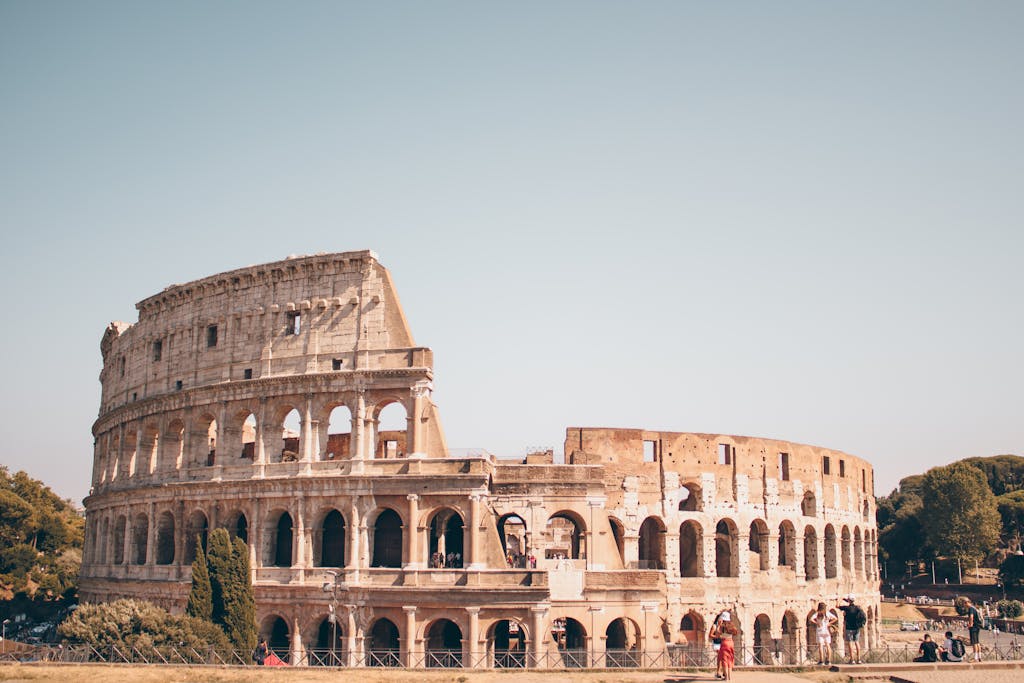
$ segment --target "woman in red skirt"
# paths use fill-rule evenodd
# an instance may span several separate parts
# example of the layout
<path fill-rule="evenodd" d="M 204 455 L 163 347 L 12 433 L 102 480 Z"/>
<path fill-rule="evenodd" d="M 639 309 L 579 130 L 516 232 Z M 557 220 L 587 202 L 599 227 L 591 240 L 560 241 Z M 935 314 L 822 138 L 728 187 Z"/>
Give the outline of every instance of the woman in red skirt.
<path fill-rule="evenodd" d="M 735 654 L 733 636 L 738 632 L 732 623 L 730 613 L 726 611 L 721 614 L 719 618 L 718 629 L 718 636 L 721 640 L 717 661 L 725 680 L 731 680 L 731 674 L 735 660 Z M 719 676 L 716 672 L 716 678 Z"/>

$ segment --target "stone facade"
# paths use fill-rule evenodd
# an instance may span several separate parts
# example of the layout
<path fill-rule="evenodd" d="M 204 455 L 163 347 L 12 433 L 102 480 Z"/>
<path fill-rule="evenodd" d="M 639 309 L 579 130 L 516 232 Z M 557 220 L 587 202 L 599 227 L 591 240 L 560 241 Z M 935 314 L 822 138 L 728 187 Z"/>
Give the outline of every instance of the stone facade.
<path fill-rule="evenodd" d="M 415 345 L 387 270 L 370 251 L 292 258 L 172 286 L 138 304 L 138 323 L 111 323 L 102 338 L 101 407 L 94 429 L 95 449 L 80 592 L 87 602 L 134 596 L 183 611 L 196 544 L 214 527 L 225 527 L 249 543 L 260 628 L 297 663 L 330 660 L 347 665 L 530 666 L 640 663 L 698 657 L 714 614 L 728 608 L 741 628 L 740 645 L 755 662 L 793 663 L 809 646 L 807 618 L 816 603 L 853 593 L 869 615 L 866 645 L 877 641 L 879 597 L 872 468 L 866 461 L 837 451 L 782 441 L 723 435 L 574 427 L 567 429 L 563 464 L 546 451 L 513 462 L 482 453 L 455 458 L 448 450 L 432 394 L 432 351 Z M 406 429 L 381 430 L 384 409 L 404 411 Z"/>

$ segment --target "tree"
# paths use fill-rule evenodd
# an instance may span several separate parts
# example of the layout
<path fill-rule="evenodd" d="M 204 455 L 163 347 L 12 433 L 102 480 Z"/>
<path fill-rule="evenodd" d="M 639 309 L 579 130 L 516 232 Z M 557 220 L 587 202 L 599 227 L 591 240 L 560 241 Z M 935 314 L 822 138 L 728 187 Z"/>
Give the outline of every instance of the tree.
<path fill-rule="evenodd" d="M 211 618 L 213 622 L 221 627 L 236 649 L 247 651 L 256 646 L 255 603 L 249 568 L 248 547 L 238 539 L 233 543 L 227 531 L 220 527 L 214 530 L 209 536 L 207 562 L 211 586 L 212 602 Z"/>
<path fill-rule="evenodd" d="M 207 559 L 199 538 L 196 542 L 196 557 L 192 564 L 191 574 L 192 580 L 186 611 L 187 615 L 212 622 L 213 597 L 209 571 L 207 564 Z"/>
<path fill-rule="evenodd" d="M 998 575 L 1001 582 L 1008 588 L 1014 588 L 1019 586 L 1024 580 L 1024 555 L 1011 554 L 1005 559 L 1000 566 Z"/>
<path fill-rule="evenodd" d="M 1004 539 L 1009 543 L 1013 538 L 1013 544 L 1009 547 L 1019 546 L 1021 534 L 1024 530 L 1024 490 L 1017 490 L 1012 492 L 1001 495 L 996 498 L 998 510 L 1002 520 L 1002 530 Z"/>
<path fill-rule="evenodd" d="M 921 480 L 920 475 L 900 481 L 900 488 L 889 495 L 877 500 L 877 524 L 879 532 L 878 538 L 880 554 L 889 567 L 905 569 L 908 563 L 918 560 L 931 551 L 925 547 L 925 539 L 920 518 L 922 503 L 920 496 L 914 490 L 905 490 L 909 479 Z"/>
<path fill-rule="evenodd" d="M 978 469 L 962 462 L 958 462 L 948 466 L 934 468 L 925 473 L 921 485 L 922 506 L 920 519 L 928 542 L 940 555 L 966 560 L 983 556 L 994 547 L 998 541 L 1001 525 L 995 499 L 983 473 Z"/>
<path fill-rule="evenodd" d="M 84 604 L 59 626 L 59 633 L 72 644 L 87 644 L 99 650 L 115 647 L 123 653 L 137 648 L 144 651 L 148 648 L 173 646 L 181 652 L 195 651 L 204 653 L 211 648 L 224 652 L 231 648 L 222 631 L 208 622 L 189 616 L 175 616 L 160 607 L 144 601 L 122 599 L 110 603 L 96 604 Z"/>

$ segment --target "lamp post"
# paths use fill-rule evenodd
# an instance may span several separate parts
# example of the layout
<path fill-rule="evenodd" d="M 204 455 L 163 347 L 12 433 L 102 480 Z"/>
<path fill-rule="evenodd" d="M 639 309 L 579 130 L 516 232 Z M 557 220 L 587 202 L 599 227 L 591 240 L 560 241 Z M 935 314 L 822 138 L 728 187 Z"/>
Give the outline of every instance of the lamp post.
<path fill-rule="evenodd" d="M 5 641 L 6 639 L 6 626 L 10 623 L 10 619 L 4 619 L 2 622 L 2 632 L 0 632 L 0 642 Z"/>
<path fill-rule="evenodd" d="M 331 632 L 331 660 L 333 666 L 338 666 L 336 653 L 337 631 L 337 613 L 336 609 L 337 601 L 337 583 L 339 575 L 336 571 L 326 570 L 325 573 L 331 577 L 331 581 L 322 583 L 322 591 L 331 593 L 331 604 L 329 607 L 329 618 L 332 627 Z"/>

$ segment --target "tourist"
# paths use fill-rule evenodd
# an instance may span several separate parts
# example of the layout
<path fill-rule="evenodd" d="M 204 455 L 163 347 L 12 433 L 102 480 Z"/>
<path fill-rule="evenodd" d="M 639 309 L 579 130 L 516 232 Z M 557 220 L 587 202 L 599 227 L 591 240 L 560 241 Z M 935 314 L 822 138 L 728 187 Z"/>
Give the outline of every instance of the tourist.
<path fill-rule="evenodd" d="M 839 621 L 833 612 L 828 611 L 824 602 L 819 602 L 815 613 L 810 617 L 810 621 L 816 626 L 816 634 L 818 646 L 819 657 L 817 663 L 819 665 L 827 665 L 831 663 L 831 627 Z"/>
<path fill-rule="evenodd" d="M 982 619 L 979 611 L 969 598 L 965 598 L 965 603 L 967 607 L 968 625 L 969 639 L 973 649 L 975 661 L 981 661 L 980 631 L 982 624 Z"/>
<path fill-rule="evenodd" d="M 938 645 L 931 639 L 930 635 L 925 633 L 919 647 L 919 656 L 914 658 L 913 662 L 924 662 L 926 663 L 938 661 Z"/>
<path fill-rule="evenodd" d="M 267 658 L 268 652 L 268 647 L 265 638 L 261 636 L 259 639 L 258 644 L 252 654 L 253 661 L 258 665 L 262 666 Z"/>
<path fill-rule="evenodd" d="M 731 617 L 730 612 L 726 611 L 721 613 L 718 623 L 718 632 L 720 640 L 720 646 L 717 659 L 718 665 L 721 669 L 722 673 L 721 675 L 724 680 L 731 680 L 731 675 L 735 660 L 735 653 L 733 641 L 733 637 L 737 632 L 731 621 Z"/>
<path fill-rule="evenodd" d="M 861 607 L 854 604 L 855 596 L 851 594 L 845 598 L 847 605 L 836 605 L 844 614 L 844 633 L 843 638 L 847 652 L 848 659 L 850 664 L 861 664 L 859 639 L 861 630 L 866 622 L 866 615 Z"/>
<path fill-rule="evenodd" d="M 942 661 L 949 662 L 961 662 L 966 652 L 966 648 L 962 640 L 958 637 L 954 637 L 951 631 L 945 632 L 945 639 L 942 647 L 940 648 Z"/>
<path fill-rule="evenodd" d="M 716 614 L 715 618 L 709 630 L 709 637 L 711 641 L 716 660 L 716 678 L 722 678 L 722 663 L 718 656 L 721 646 L 721 640 L 719 628 L 721 618 L 721 614 Z"/>

